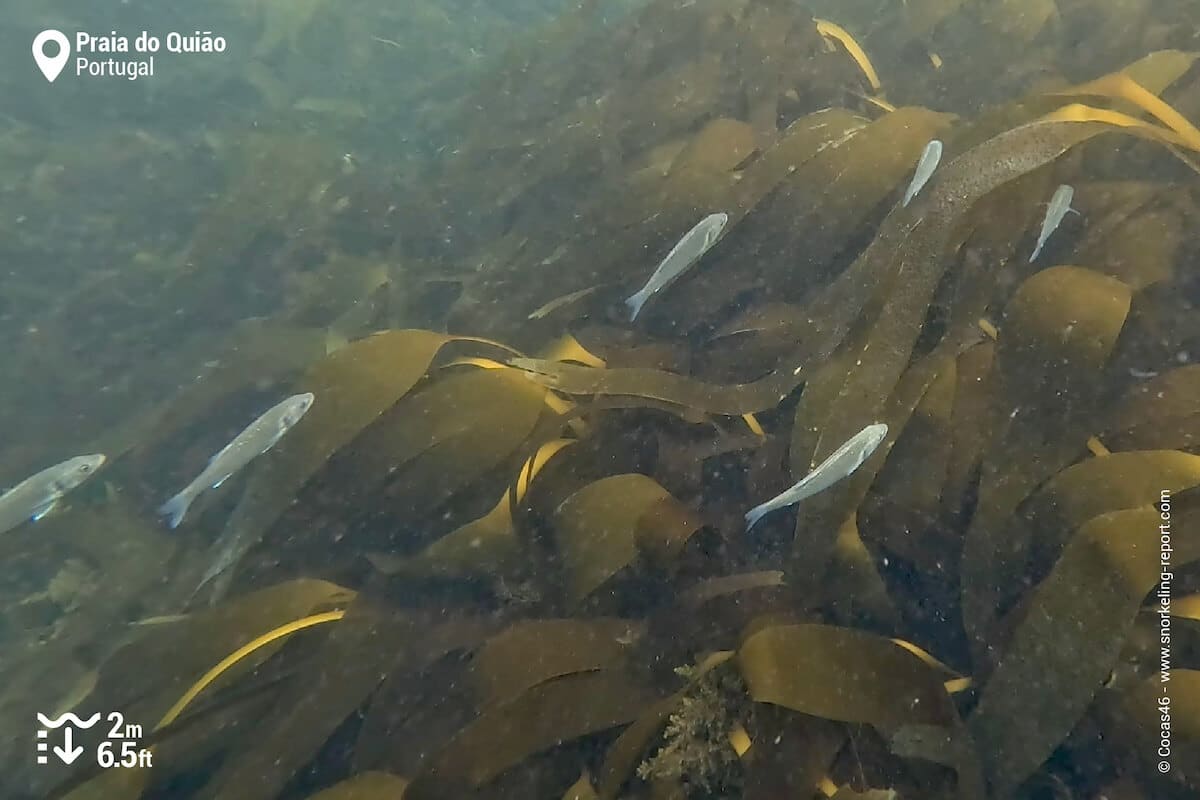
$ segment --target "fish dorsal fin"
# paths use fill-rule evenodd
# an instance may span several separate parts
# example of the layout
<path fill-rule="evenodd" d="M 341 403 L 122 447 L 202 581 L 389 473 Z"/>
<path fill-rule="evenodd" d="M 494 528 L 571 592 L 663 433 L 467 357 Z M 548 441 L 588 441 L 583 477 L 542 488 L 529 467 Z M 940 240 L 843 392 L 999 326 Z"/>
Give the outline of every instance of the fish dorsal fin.
<path fill-rule="evenodd" d="M 208 459 L 207 465 L 210 466 L 223 456 L 229 449 L 232 443 L 232 442 L 225 445 Z"/>

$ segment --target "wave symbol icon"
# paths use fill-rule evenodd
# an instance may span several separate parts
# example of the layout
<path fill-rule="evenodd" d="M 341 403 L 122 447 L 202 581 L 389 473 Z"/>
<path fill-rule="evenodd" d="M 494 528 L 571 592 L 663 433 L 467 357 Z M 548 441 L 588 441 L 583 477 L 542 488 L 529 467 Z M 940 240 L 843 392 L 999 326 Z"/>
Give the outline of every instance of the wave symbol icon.
<path fill-rule="evenodd" d="M 68 712 L 54 719 L 49 718 L 43 714 L 39 713 L 37 715 L 38 720 L 41 725 L 47 728 L 56 729 L 68 722 L 75 726 L 83 729 L 87 729 L 93 726 L 101 717 L 101 713 L 96 713 L 86 721 L 86 722 L 72 712 Z"/>

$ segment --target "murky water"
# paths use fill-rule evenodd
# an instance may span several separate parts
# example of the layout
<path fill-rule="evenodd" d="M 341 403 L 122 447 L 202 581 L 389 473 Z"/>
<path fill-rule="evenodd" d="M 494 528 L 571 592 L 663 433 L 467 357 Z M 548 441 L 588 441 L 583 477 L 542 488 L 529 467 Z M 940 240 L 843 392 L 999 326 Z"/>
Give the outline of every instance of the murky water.
<path fill-rule="evenodd" d="M 4 4 L 0 115 L 0 432 L 0 555 L 0 788 L 11 798 L 780 798 L 1187 798 L 1200 789 L 1200 267 L 1193 233 L 1200 221 L 1200 21 L 1190 3 L 1170 0 L 643 0 L 639 2 L 291 0 L 166 5 Z"/>

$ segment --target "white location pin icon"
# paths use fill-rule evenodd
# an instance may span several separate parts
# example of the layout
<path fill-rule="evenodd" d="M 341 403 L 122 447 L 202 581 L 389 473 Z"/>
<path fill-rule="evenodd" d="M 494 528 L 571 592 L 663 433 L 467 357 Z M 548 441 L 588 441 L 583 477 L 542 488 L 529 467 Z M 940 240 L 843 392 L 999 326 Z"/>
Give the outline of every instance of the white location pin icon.
<path fill-rule="evenodd" d="M 36 64 L 49 82 L 53 82 L 59 75 L 69 59 L 70 55 L 70 43 L 68 39 L 62 32 L 52 29 L 47 29 L 38 34 L 33 41 L 32 51 Z M 49 56 L 44 52 L 46 45 L 51 42 L 57 44 L 58 50 L 57 55 Z"/>

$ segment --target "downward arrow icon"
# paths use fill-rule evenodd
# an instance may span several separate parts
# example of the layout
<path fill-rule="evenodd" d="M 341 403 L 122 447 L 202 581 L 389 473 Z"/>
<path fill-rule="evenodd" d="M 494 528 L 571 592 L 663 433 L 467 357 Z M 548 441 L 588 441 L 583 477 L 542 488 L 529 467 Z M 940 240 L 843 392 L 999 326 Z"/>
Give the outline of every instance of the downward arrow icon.
<path fill-rule="evenodd" d="M 66 764 L 70 765 L 83 753 L 84 748 L 81 746 L 72 747 L 73 743 L 73 730 L 70 726 L 66 726 L 64 733 L 64 747 L 55 746 L 52 751 Z"/>

